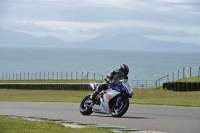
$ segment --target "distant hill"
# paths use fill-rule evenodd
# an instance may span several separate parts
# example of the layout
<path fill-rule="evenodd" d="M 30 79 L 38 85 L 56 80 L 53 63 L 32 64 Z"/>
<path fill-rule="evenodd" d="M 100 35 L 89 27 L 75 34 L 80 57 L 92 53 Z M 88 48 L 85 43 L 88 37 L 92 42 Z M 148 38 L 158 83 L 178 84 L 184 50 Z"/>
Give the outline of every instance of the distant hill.
<path fill-rule="evenodd" d="M 64 46 L 76 48 L 83 48 L 114 49 L 142 50 L 163 51 L 183 51 L 200 52 L 200 45 L 198 44 L 189 43 L 171 42 L 159 41 L 153 40 L 137 34 L 130 34 L 126 33 L 113 36 L 114 35 L 101 35 L 93 39 L 87 41 L 70 43 L 66 43 L 60 39 L 55 37 L 45 37 L 37 38 L 25 33 L 6 30 L 0 29 L 0 45 L 30 46 Z"/>
<path fill-rule="evenodd" d="M 6 45 L 19 46 L 17 45 L 24 46 L 63 46 L 68 45 L 65 42 L 58 38 L 54 37 L 43 37 L 37 38 L 25 33 L 12 31 L 8 30 L 6 30 L 0 29 L 0 45 Z"/>
<path fill-rule="evenodd" d="M 200 45 L 196 44 L 183 43 L 177 42 L 172 42 L 158 41 L 147 38 L 140 35 L 134 34 L 120 34 L 115 36 L 111 35 L 102 35 L 95 38 L 94 39 L 82 42 L 75 43 L 71 43 L 70 46 L 82 48 L 93 48 L 112 49 L 124 49 L 143 50 L 164 51 L 185 51 L 200 52 Z"/>

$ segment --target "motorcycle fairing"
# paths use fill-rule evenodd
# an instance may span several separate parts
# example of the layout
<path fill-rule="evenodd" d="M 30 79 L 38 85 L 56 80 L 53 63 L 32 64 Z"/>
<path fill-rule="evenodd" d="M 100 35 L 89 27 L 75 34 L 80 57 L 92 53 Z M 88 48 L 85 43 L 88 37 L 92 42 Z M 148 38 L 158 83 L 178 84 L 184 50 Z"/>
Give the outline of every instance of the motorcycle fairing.
<path fill-rule="evenodd" d="M 94 105 L 92 111 L 95 112 L 100 113 L 104 113 L 109 114 L 110 112 L 109 101 L 117 95 L 121 93 L 120 92 L 115 90 L 110 90 L 112 91 L 108 91 L 105 95 L 104 93 L 103 98 L 100 99 L 100 105 L 95 105 L 97 104 Z"/>
<path fill-rule="evenodd" d="M 123 92 L 130 97 L 132 97 L 132 96 L 134 93 L 133 88 L 132 90 L 128 82 L 126 82 L 126 85 L 123 81 L 122 83 L 116 86 L 109 85 L 108 87 L 114 90 L 121 92 Z"/>
<path fill-rule="evenodd" d="M 90 83 L 91 88 L 95 91 L 98 87 L 99 85 L 96 83 Z"/>

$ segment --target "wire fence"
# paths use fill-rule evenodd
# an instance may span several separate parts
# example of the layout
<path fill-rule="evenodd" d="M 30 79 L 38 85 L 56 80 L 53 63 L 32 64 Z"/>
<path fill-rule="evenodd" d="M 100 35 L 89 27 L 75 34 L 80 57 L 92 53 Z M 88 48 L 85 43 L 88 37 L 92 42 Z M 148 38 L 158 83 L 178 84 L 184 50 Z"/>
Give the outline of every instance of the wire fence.
<path fill-rule="evenodd" d="M 70 71 L 72 72 L 33 72 L 15 73 L 0 73 L 0 80 L 102 80 L 103 83 L 103 81 L 105 76 L 104 75 L 88 72 L 77 72 L 79 71 L 74 72 Z M 141 89 L 152 88 L 156 88 L 156 80 L 129 80 L 129 82 L 132 88 Z"/>
<path fill-rule="evenodd" d="M 103 78 L 104 76 L 99 74 L 88 72 L 74 72 L 70 71 L 72 72 L 32 72 L 16 73 L 1 73 L 0 76 L 0 80 L 71 80 L 86 79 L 86 80 L 90 79 L 99 80 L 103 80 Z"/>
<path fill-rule="evenodd" d="M 103 83 L 103 81 L 105 76 L 104 75 L 88 72 L 77 72 L 79 71 L 74 72 L 70 71 L 72 72 L 33 72 L 15 73 L 0 73 L 0 80 L 102 80 Z M 170 81 L 174 81 L 183 78 L 191 77 L 200 76 L 200 65 L 199 67 L 195 67 L 183 68 L 156 80 L 135 80 L 129 79 L 129 82 L 132 88 L 139 89 L 158 88 L 162 86 L 162 84 Z"/>
<path fill-rule="evenodd" d="M 200 75 L 200 66 L 198 67 L 193 67 L 183 68 L 176 71 L 163 77 L 158 79 L 157 81 L 156 79 L 157 88 L 159 88 L 164 83 L 177 80 L 184 78 L 193 77 L 197 76 L 198 78 Z"/>

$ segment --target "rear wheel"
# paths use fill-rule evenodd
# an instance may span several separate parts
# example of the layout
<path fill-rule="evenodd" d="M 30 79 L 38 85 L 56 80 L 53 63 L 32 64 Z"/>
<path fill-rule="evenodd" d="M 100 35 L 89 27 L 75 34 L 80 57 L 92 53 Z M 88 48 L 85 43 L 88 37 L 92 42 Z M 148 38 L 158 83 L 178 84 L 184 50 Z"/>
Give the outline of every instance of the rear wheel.
<path fill-rule="evenodd" d="M 93 113 L 91 105 L 92 104 L 92 100 L 90 98 L 91 95 L 89 95 L 85 97 L 82 101 L 80 105 L 80 108 L 79 109 L 81 114 L 86 115 L 91 115 L 89 114 Z"/>
<path fill-rule="evenodd" d="M 120 117 L 124 115 L 128 109 L 129 107 L 129 100 L 126 96 L 122 95 L 121 95 L 117 97 L 111 108 L 111 115 L 114 117 Z"/>

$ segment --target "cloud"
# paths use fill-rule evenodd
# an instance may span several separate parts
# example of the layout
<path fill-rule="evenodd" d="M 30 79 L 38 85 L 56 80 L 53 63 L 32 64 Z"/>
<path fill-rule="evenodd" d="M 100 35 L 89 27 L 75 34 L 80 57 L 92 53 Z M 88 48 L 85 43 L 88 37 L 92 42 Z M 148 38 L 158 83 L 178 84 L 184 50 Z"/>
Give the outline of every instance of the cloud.
<path fill-rule="evenodd" d="M 154 39 L 161 39 L 170 41 L 171 37 L 176 38 L 172 40 L 182 41 L 182 37 L 184 36 L 184 40 L 191 40 L 191 36 L 195 39 L 192 41 L 200 44 L 200 41 L 196 38 L 200 36 L 200 2 L 197 0 L 175 0 L 177 1 L 169 0 L 134 0 L 136 1 L 128 0 L 78 0 L 74 1 L 68 0 L 31 0 L 27 1 L 21 0 L 15 1 L 7 0 L 0 3 L 0 26 L 3 28 L 27 33 L 37 37 L 50 36 L 58 37 L 67 42 L 70 41 L 81 41 L 90 39 L 102 34 L 108 33 L 111 34 L 118 34 L 124 32 L 132 32 L 150 37 Z"/>

